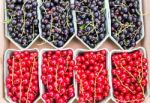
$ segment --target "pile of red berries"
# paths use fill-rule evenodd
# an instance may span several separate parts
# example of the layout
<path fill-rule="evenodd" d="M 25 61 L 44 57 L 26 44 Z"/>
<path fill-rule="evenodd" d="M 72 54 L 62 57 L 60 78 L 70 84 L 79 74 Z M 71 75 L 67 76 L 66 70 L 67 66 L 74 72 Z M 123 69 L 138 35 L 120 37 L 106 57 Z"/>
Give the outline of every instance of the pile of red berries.
<path fill-rule="evenodd" d="M 19 103 L 32 103 L 39 95 L 39 91 L 38 74 L 38 53 L 35 51 L 25 51 L 21 52 L 17 51 L 18 52 L 12 52 L 7 60 L 7 64 L 8 74 L 6 78 L 6 82 L 7 94 L 12 100 L 13 101 Z"/>
<path fill-rule="evenodd" d="M 148 59 L 144 58 L 144 54 L 139 50 L 134 51 L 129 53 L 127 52 L 113 54 L 112 57 L 112 78 L 113 90 L 113 94 L 116 99 L 119 103 L 139 103 L 143 102 L 146 90 L 147 82 L 147 71 L 148 65 L 147 60 Z"/>
<path fill-rule="evenodd" d="M 79 102 L 82 103 L 95 103 L 103 100 L 109 95 L 110 85 L 109 87 L 108 76 L 108 72 L 106 68 L 107 68 L 106 63 L 107 54 L 106 50 L 101 50 L 97 52 L 89 52 L 79 53 L 77 57 L 76 56 L 76 61 L 77 63 L 75 67 L 77 73 L 76 75 L 76 79 L 78 84 L 78 88 Z"/>
<path fill-rule="evenodd" d="M 75 64 L 74 60 L 73 59 L 73 51 L 69 49 L 68 50 L 64 50 L 60 51 L 61 50 L 53 51 L 47 51 L 42 54 L 42 63 L 41 67 L 42 73 L 41 78 L 45 88 L 44 94 L 42 94 L 42 98 L 44 99 L 46 103 L 66 103 L 75 95 L 74 91 L 73 80 L 73 71 Z"/>

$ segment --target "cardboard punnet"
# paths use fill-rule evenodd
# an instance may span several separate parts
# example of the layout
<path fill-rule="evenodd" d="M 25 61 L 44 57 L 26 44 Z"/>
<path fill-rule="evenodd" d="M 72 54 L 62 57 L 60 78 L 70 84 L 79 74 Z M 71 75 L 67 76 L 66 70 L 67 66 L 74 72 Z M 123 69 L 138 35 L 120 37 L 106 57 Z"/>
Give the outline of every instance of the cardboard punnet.
<path fill-rule="evenodd" d="M 56 49 L 58 50 L 52 49 L 42 49 L 39 54 L 40 54 L 39 65 L 40 66 L 39 69 L 40 67 L 39 72 L 39 76 L 40 90 L 40 96 L 43 102 L 46 103 L 44 99 L 42 97 L 43 92 L 44 94 L 45 88 L 43 84 L 41 79 L 42 71 L 41 64 L 42 66 L 42 57 L 43 59 L 42 54 L 48 51 L 54 51 L 61 50 L 59 51 L 68 50 L 72 50 L 73 52 L 73 49 L 69 48 L 65 48 L 67 49 Z M 73 73 L 73 80 L 74 92 L 76 90 L 75 83 L 75 73 Z M 68 103 L 73 103 L 73 101 L 74 101 L 76 96 L 75 96 L 69 100 Z M 74 60 L 74 54 L 72 59 Z"/>
<path fill-rule="evenodd" d="M 35 51 L 37 51 L 39 55 L 39 51 L 37 50 L 39 49 L 32 49 L 20 50 L 12 49 L 8 49 L 5 51 L 4 58 L 4 71 L 3 69 L 4 77 L 4 92 L 5 100 L 10 103 L 16 103 L 14 102 L 13 102 L 11 98 L 7 95 L 8 91 L 7 93 L 6 82 L 6 80 L 9 72 L 8 69 L 7 59 L 10 57 L 11 53 L 15 52 L 16 51 L 21 51 L 19 52 L 26 51 L 32 51 L 30 52 Z M 33 103 L 37 103 L 37 102 L 40 98 L 40 92 L 39 90 L 39 95 Z M 39 56 L 38 54 L 38 61 L 39 63 Z M 38 67 L 38 71 L 39 73 L 39 69 Z M 39 87 L 40 89 L 40 85 L 39 83 Z M 39 65 L 40 64 L 38 64 L 38 65 Z M 39 79 L 39 78 L 38 77 L 38 79 Z"/>
<path fill-rule="evenodd" d="M 106 34 L 105 38 L 96 45 L 95 48 L 92 48 L 87 44 L 76 34 L 76 38 L 80 41 L 90 50 L 96 50 L 106 41 L 109 36 L 111 31 L 109 30 L 111 29 L 109 25 L 109 18 L 110 20 L 109 15 L 109 5 L 108 0 L 104 0 L 104 5 L 105 13 L 105 17 L 106 21 L 105 22 L 106 33 L 105 36 Z M 74 15 L 75 22 L 75 26 L 76 32 L 78 31 L 77 28 L 78 28 L 77 25 L 77 17 L 76 19 L 77 15 L 76 17 L 76 11 Z"/>
<path fill-rule="evenodd" d="M 137 50 L 143 51 L 142 52 L 144 56 L 145 59 L 147 57 L 145 48 L 141 47 L 137 47 L 139 48 L 136 48 L 132 50 L 112 50 L 110 53 L 110 58 L 109 56 L 110 60 L 109 59 L 110 63 L 110 66 L 109 64 L 110 71 L 109 71 L 111 75 L 110 76 L 111 86 L 110 84 L 111 88 L 111 99 L 115 102 L 117 103 L 115 97 L 113 95 L 113 91 L 112 78 L 112 73 L 111 72 L 113 68 L 112 67 L 112 62 L 111 58 L 113 54 L 126 52 L 130 53 Z M 149 82 L 147 84 L 145 95 L 145 100 L 148 98 L 150 90 L 149 87 Z M 149 81 L 149 74 L 147 74 L 147 80 Z M 149 72 L 149 69 L 146 71 Z"/>
<path fill-rule="evenodd" d="M 143 13 L 142 8 L 142 0 L 139 0 L 139 6 L 140 12 L 141 14 L 140 19 L 142 23 L 142 28 L 141 32 L 142 36 L 141 37 L 136 43 L 137 44 L 143 39 L 144 39 L 145 34 L 144 29 L 144 20 L 142 14 Z M 109 26 L 110 30 L 109 28 L 110 34 L 109 36 L 110 38 L 120 49 L 124 50 L 124 48 L 112 37 L 111 30 L 111 15 L 110 8 L 111 10 L 110 6 L 108 10 L 110 11 L 108 11 L 109 13 L 108 12 L 109 17 L 108 21 L 109 19 L 108 23 L 109 21 Z M 127 50 L 130 50 L 134 48 L 135 47 L 132 47 Z"/>
<path fill-rule="evenodd" d="M 86 50 L 86 49 L 78 49 L 75 51 L 75 57 L 77 57 L 80 53 L 86 53 L 86 52 L 97 52 L 102 50 L 106 50 L 107 54 L 106 54 L 106 68 L 108 72 L 108 77 L 107 77 L 109 82 L 109 87 L 111 85 L 111 81 L 110 81 L 110 69 L 109 69 L 109 52 L 108 49 L 104 48 L 104 49 L 99 49 L 99 50 Z M 104 100 L 101 101 L 99 101 L 99 103 L 108 103 L 109 100 L 111 99 L 111 91 L 109 93 L 109 95 Z M 76 86 L 76 98 L 78 100 L 79 97 L 78 97 L 78 84 L 77 84 L 77 81 L 75 80 L 75 86 Z M 75 76 L 77 73 L 75 72 Z M 76 61 L 75 61 L 76 62 Z M 111 89 L 110 89 L 111 90 Z"/>
<path fill-rule="evenodd" d="M 35 41 L 39 38 L 39 34 L 35 37 L 33 41 L 26 47 L 25 48 L 21 46 L 21 45 L 16 42 L 15 41 L 15 40 L 10 37 L 7 26 L 8 26 L 6 22 L 4 27 L 5 31 L 5 37 L 7 38 L 15 45 L 20 49 L 27 49 L 32 46 Z M 5 10 L 4 11 L 4 15 L 5 21 L 9 19 L 7 15 L 7 5 L 5 0 L 4 4 Z M 39 19 L 39 15 L 40 17 L 39 12 L 39 3 L 37 7 L 38 21 Z M 40 25 L 38 24 L 39 29 L 40 27 Z M 28 0 L 24 0 L 25 2 Z M 39 0 L 36 1 L 39 2 Z M 40 32 L 39 31 L 39 33 L 40 33 Z"/>
<path fill-rule="evenodd" d="M 76 27 L 75 24 L 76 20 L 74 19 L 75 13 L 75 12 L 76 11 L 72 10 L 73 21 L 74 29 L 74 33 L 62 47 L 57 47 L 52 43 L 47 40 L 43 37 L 42 38 L 42 34 L 41 23 L 42 25 L 41 21 L 42 17 L 41 12 L 39 12 L 39 16 L 40 24 L 39 22 L 40 28 L 39 27 L 40 34 L 40 38 L 47 43 L 53 47 L 57 49 L 61 49 L 67 46 L 71 41 L 77 33 Z M 43 0 L 38 0 L 39 2 L 40 7 L 41 6 L 43 2 L 41 1 Z M 70 4 L 74 4 L 74 0 L 70 0 Z M 39 9 L 39 11 L 40 11 L 40 10 Z"/>

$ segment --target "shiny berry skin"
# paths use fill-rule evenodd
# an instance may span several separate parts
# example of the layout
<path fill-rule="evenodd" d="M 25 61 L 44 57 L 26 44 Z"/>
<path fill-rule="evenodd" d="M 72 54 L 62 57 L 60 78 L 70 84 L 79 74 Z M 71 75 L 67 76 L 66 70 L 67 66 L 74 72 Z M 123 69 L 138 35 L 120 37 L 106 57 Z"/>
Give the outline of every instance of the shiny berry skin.
<path fill-rule="evenodd" d="M 42 97 L 46 103 L 53 103 L 55 101 L 57 103 L 67 103 L 70 99 L 74 97 L 75 93 L 74 91 L 73 80 L 73 72 L 75 64 L 74 60 L 73 59 L 73 51 L 69 49 L 67 50 L 62 50 L 50 51 L 46 51 L 42 54 L 42 58 L 41 73 L 42 71 L 41 79 L 45 89 L 44 94 L 43 92 Z"/>
<path fill-rule="evenodd" d="M 26 103 L 24 102 L 32 103 L 36 100 L 39 95 L 39 91 L 38 74 L 38 52 L 36 51 L 13 51 L 9 56 L 7 60 L 7 65 L 8 73 L 6 80 L 6 84 L 7 94 L 11 99 L 12 101 L 20 103 Z M 31 60 L 28 58 L 32 57 L 33 59 Z M 11 67 L 11 70 L 9 69 L 8 68 Z M 30 61 L 30 65 L 28 64 Z M 23 59 L 22 57 L 23 55 Z M 26 65 L 27 64 L 29 65 Z"/>
<path fill-rule="evenodd" d="M 114 53 L 111 58 L 112 60 L 112 76 L 113 94 L 114 96 L 119 103 L 122 103 L 130 101 L 130 103 L 140 103 L 144 101 L 145 92 L 147 91 L 147 70 L 148 66 L 147 59 L 145 58 L 143 53 L 142 50 L 134 50 L 136 51 L 128 52 Z"/>
<path fill-rule="evenodd" d="M 99 50 L 101 51 L 93 52 L 92 51 L 86 52 L 79 52 L 76 58 L 76 67 L 75 67 L 77 72 L 76 76 L 76 80 L 78 85 L 78 94 L 79 100 L 78 98 L 79 103 L 85 103 L 89 102 L 94 103 L 97 101 L 100 102 L 106 98 L 109 94 L 110 88 L 108 80 L 108 73 L 106 64 L 107 52 L 106 50 Z M 88 62 L 90 63 L 85 63 Z M 103 60 L 102 58 L 103 56 Z"/>

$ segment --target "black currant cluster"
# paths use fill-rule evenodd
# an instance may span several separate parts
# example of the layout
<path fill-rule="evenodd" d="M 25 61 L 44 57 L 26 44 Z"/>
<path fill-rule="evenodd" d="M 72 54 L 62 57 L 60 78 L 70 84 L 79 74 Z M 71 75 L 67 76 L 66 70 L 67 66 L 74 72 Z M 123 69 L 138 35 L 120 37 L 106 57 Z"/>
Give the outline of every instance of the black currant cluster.
<path fill-rule="evenodd" d="M 110 4 L 111 16 L 111 30 L 112 36 L 124 49 L 128 49 L 136 46 L 136 42 L 140 39 L 142 35 L 141 31 L 142 27 L 142 23 L 140 17 L 140 15 L 139 0 L 110 0 Z"/>
<path fill-rule="evenodd" d="M 83 40 L 90 48 L 95 48 L 97 45 L 99 43 L 105 38 L 106 34 L 106 27 L 105 22 L 106 18 L 105 17 L 106 11 L 104 5 L 104 0 L 76 0 L 75 3 L 75 7 L 77 18 L 77 26 L 78 31 L 77 36 Z"/>
<path fill-rule="evenodd" d="M 25 3 L 25 0 L 6 0 L 7 10 L 7 15 L 8 19 L 6 21 L 9 34 L 14 41 L 18 43 L 21 47 L 25 48 L 26 47 L 37 37 L 39 33 L 38 24 L 39 22 L 37 12 L 37 7 L 38 5 L 37 0 L 27 0 Z"/>
<path fill-rule="evenodd" d="M 72 36 L 73 36 L 75 30 L 74 29 L 73 21 L 72 10 L 73 9 L 71 3 L 70 5 L 70 0 L 43 0 L 42 6 L 40 7 L 42 16 L 41 24 L 42 32 L 42 37 L 46 39 L 47 41 L 52 43 L 54 46 L 58 47 L 62 47 L 68 40 Z"/>

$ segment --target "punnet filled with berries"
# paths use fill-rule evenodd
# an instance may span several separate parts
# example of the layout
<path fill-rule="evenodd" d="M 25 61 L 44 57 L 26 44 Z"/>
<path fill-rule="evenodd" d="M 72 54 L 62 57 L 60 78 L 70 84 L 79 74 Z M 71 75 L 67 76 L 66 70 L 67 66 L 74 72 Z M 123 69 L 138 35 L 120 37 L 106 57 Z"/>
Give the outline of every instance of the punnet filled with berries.
<path fill-rule="evenodd" d="M 72 100 L 73 102 L 75 96 L 74 81 L 74 74 L 73 69 L 74 71 L 75 62 L 73 59 L 73 52 L 71 49 L 68 49 L 64 50 L 42 50 L 40 54 L 41 54 L 41 58 L 40 56 L 41 62 L 42 60 L 40 67 L 41 65 L 40 75 L 41 81 L 40 81 L 42 85 L 41 86 L 41 92 L 42 98 L 45 103 L 68 103 L 68 102 L 72 103 Z"/>
<path fill-rule="evenodd" d="M 108 36 L 107 23 L 108 19 L 107 14 L 107 6 L 108 8 L 107 1 L 105 0 L 75 0 L 75 10 L 76 14 L 77 28 L 77 38 L 83 42 L 88 48 L 92 49 L 97 48 L 106 40 Z"/>
<path fill-rule="evenodd" d="M 113 100 L 117 101 L 119 103 L 142 103 L 148 95 L 149 90 L 148 89 L 148 65 L 145 50 L 142 48 L 137 49 L 132 51 L 113 51 L 111 55 L 111 64 L 112 82 L 113 96 Z"/>
<path fill-rule="evenodd" d="M 5 33 L 6 37 L 12 41 L 16 46 L 22 49 L 23 48 L 27 48 L 32 45 L 33 42 L 38 38 L 39 34 L 39 27 L 38 4 L 37 0 L 6 0 L 5 3 Z"/>
<path fill-rule="evenodd" d="M 74 25 L 73 20 L 74 22 L 72 13 L 73 7 L 74 7 L 70 1 L 71 0 L 42 0 L 40 4 L 41 4 L 40 8 L 41 12 L 41 38 L 56 48 L 61 48 L 65 46 L 73 37 L 75 33 Z"/>
<path fill-rule="evenodd" d="M 77 84 L 77 99 L 79 103 L 99 103 L 99 102 L 103 103 L 107 103 L 110 98 L 110 85 L 108 70 L 108 54 L 107 50 L 103 49 L 105 50 L 92 51 L 80 50 L 75 51 L 77 52 L 76 57 L 76 67 L 75 65 L 76 74 L 75 76 Z"/>
<path fill-rule="evenodd" d="M 110 9 L 111 23 L 111 37 L 112 39 L 120 48 L 125 49 L 129 49 L 135 47 L 138 42 L 142 39 L 144 38 L 144 28 L 142 12 L 142 0 L 109 0 Z"/>
<path fill-rule="evenodd" d="M 39 89 L 38 72 L 38 51 L 36 50 L 30 50 L 20 51 L 12 50 L 8 50 L 5 52 L 4 69 L 4 77 L 5 93 L 5 97 L 8 102 L 13 103 L 33 103 L 37 101 L 40 94 Z"/>

